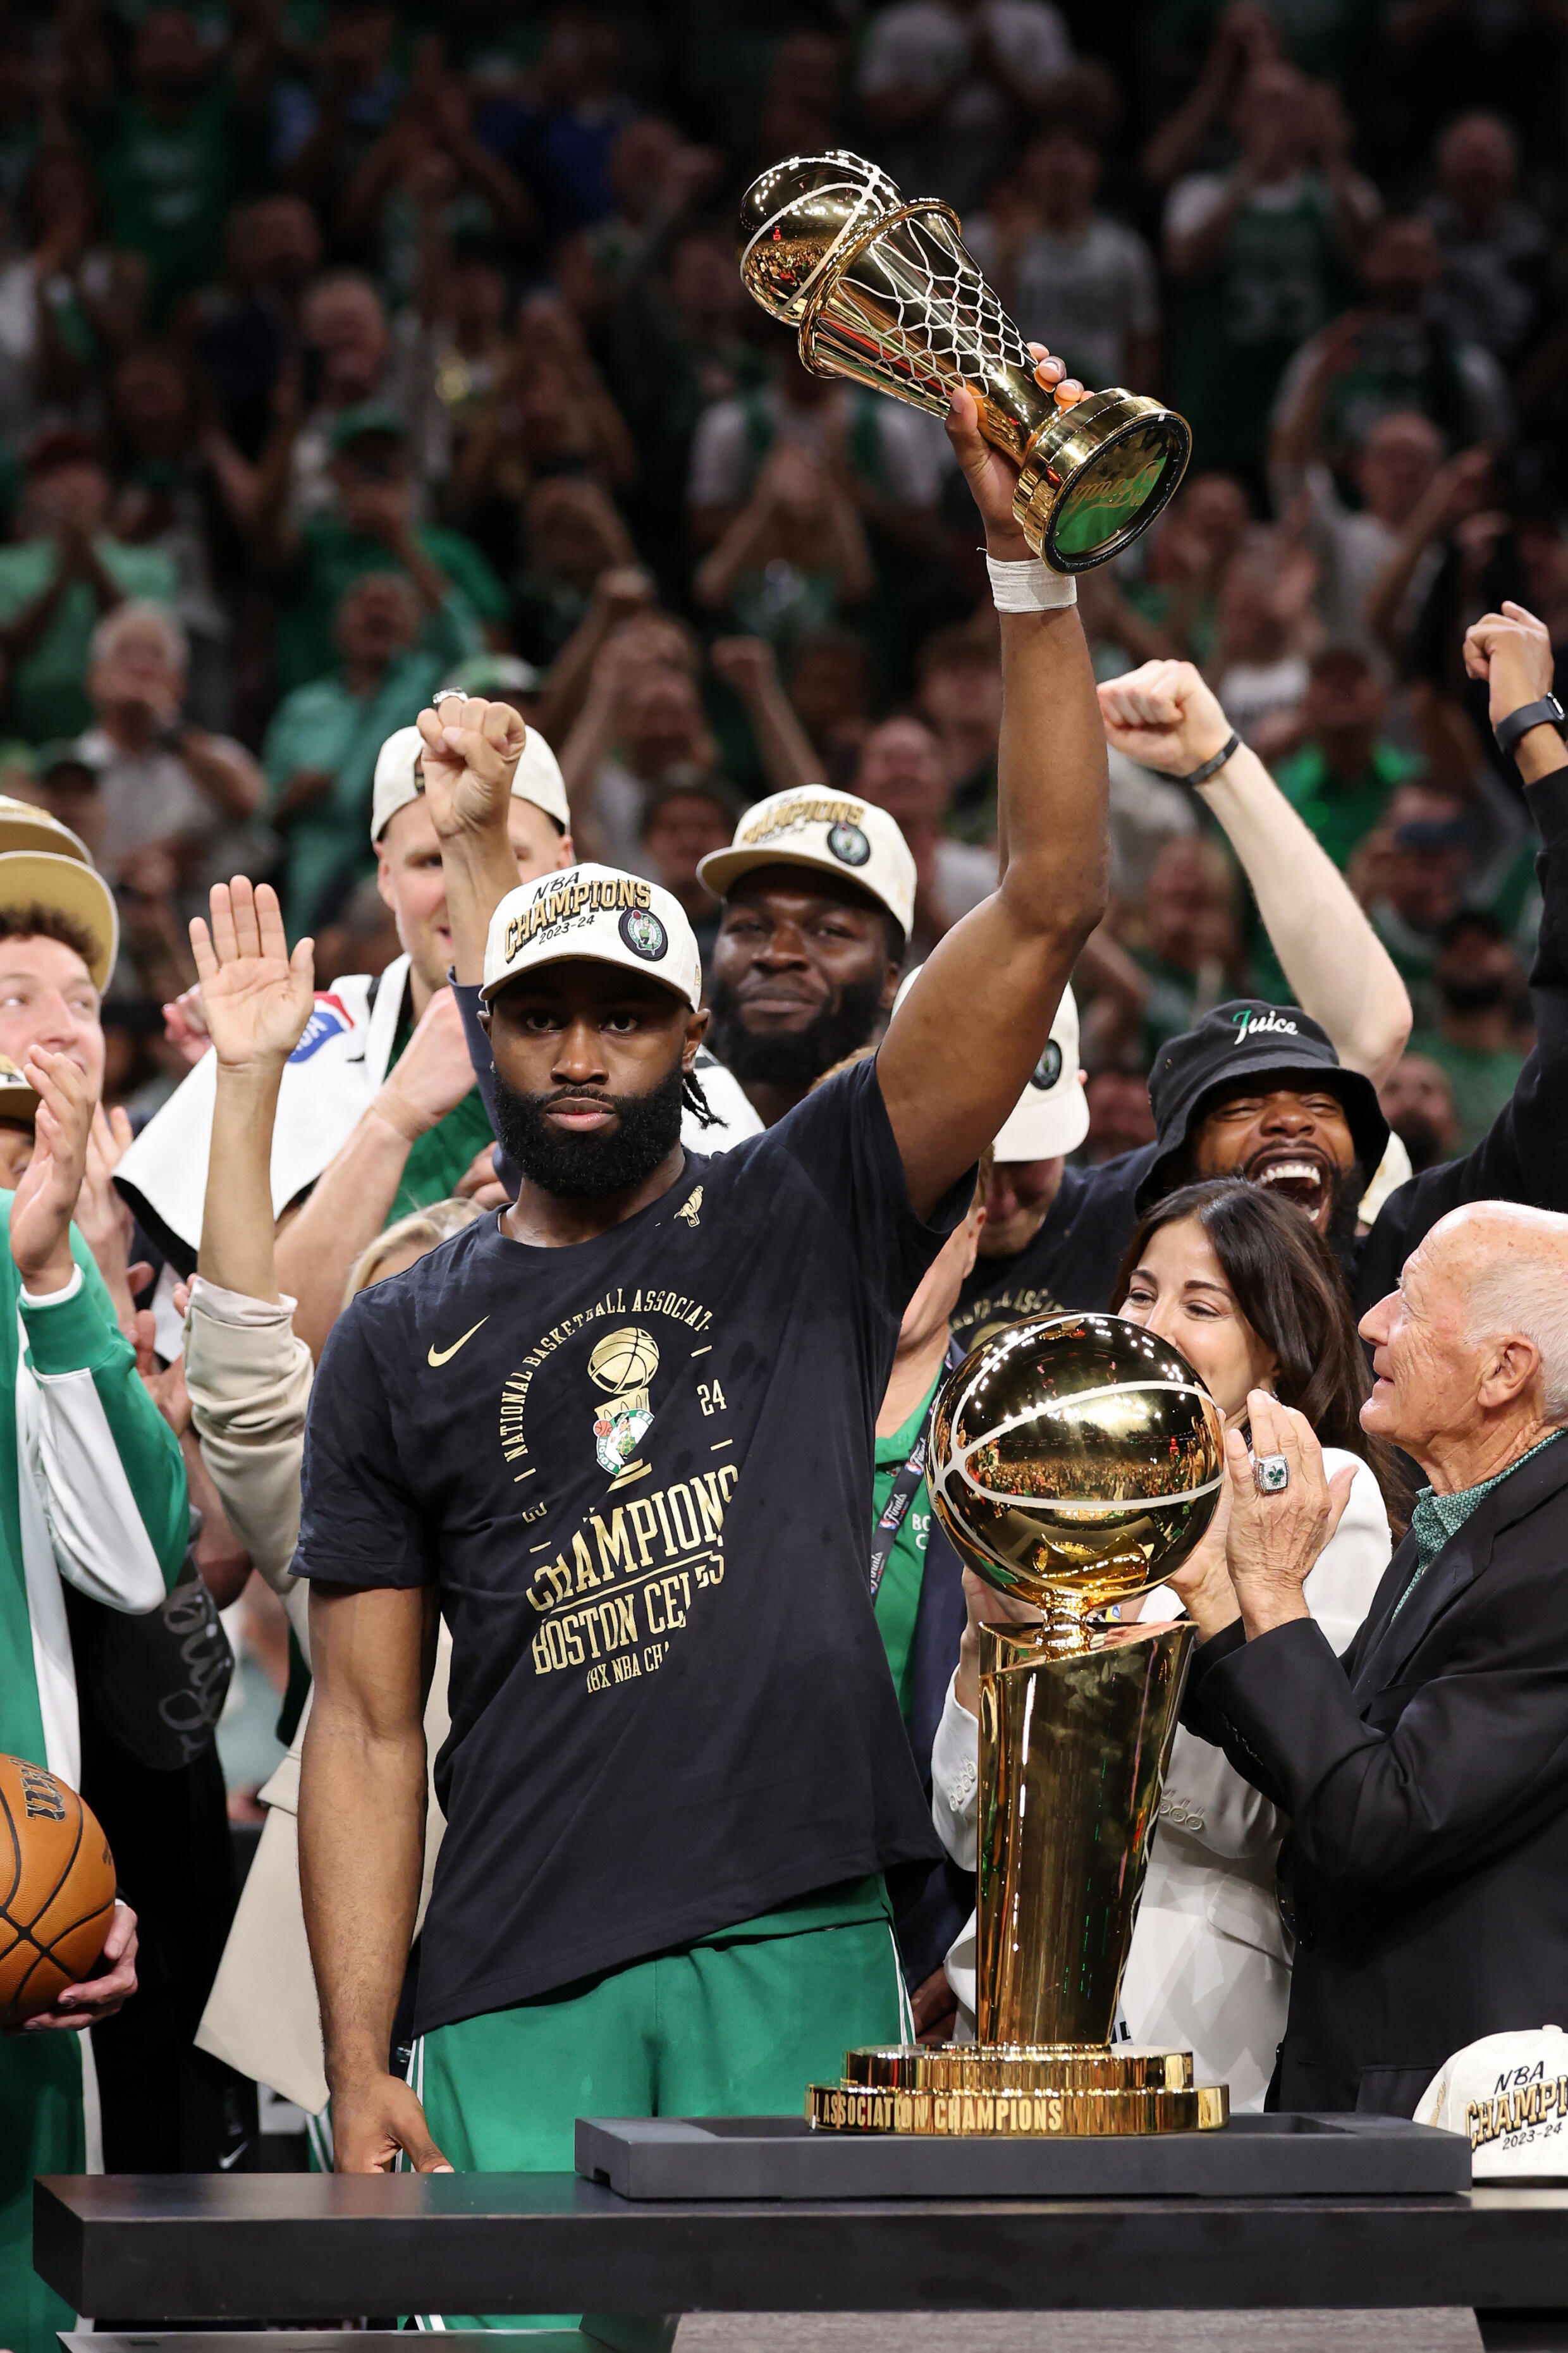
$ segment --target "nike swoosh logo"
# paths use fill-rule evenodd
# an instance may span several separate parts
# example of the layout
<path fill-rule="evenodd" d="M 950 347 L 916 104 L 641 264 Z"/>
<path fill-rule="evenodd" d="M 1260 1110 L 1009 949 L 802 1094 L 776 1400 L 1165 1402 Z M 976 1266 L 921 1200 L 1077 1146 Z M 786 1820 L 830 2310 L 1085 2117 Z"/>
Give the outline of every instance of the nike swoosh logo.
<path fill-rule="evenodd" d="M 218 2168 L 226 2171 L 236 2166 L 246 2152 L 247 2144 L 226 2154 L 220 2154 L 218 2158 Z"/>
<path fill-rule="evenodd" d="M 438 1352 L 433 1345 L 427 1349 L 427 1363 L 433 1368 L 440 1367 L 454 1356 L 488 1320 L 488 1315 L 482 1318 L 450 1346 Z"/>

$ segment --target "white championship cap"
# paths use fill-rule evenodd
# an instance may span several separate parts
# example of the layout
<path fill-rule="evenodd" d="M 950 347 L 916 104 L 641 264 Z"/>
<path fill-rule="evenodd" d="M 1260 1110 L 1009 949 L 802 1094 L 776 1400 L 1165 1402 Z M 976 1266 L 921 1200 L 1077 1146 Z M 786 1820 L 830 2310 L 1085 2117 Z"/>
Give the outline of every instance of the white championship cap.
<path fill-rule="evenodd" d="M 381 746 L 374 771 L 371 834 L 373 847 L 378 845 L 386 825 L 398 809 L 422 796 L 424 786 L 415 768 L 426 746 L 417 726 L 412 725 L 395 731 Z M 514 797 L 526 798 L 556 822 L 563 833 L 570 829 L 570 815 L 564 782 L 555 754 L 541 734 L 530 726 L 510 788 Z"/>
<path fill-rule="evenodd" d="M 1451 2056 L 1429 2084 L 1415 2110 L 1415 2122 L 1465 2134 L 1472 2149 L 1472 2179 L 1563 2177 L 1568 2168 L 1568 2034 L 1552 2024 L 1538 2030 L 1498 2033 L 1475 2042 Z"/>
<path fill-rule="evenodd" d="M 85 844 L 76 833 L 37 806 L 0 795 L 0 849 L 8 852 L 28 850 L 70 858 L 90 867 L 94 862 Z M 74 744 L 56 749 L 60 765 L 68 754 L 78 759 Z"/>
<path fill-rule="evenodd" d="M 38 807 L 0 796 L 0 911 L 25 915 L 35 904 L 64 914 L 81 929 L 92 944 L 89 969 L 100 995 L 108 988 L 119 952 L 118 910 L 112 892 L 79 837 Z"/>
<path fill-rule="evenodd" d="M 993 1153 L 997 1162 L 1025 1162 L 1058 1157 L 1074 1151 L 1083 1141 L 1089 1126 L 1089 1111 L 1079 1074 L 1079 1027 L 1075 997 L 1069 985 L 1064 990 L 1045 1050 L 1019 1101 L 994 1141 Z"/>
<path fill-rule="evenodd" d="M 857 797 L 834 793 L 826 786 L 798 788 L 773 795 L 750 807 L 741 818 L 730 849 L 709 853 L 699 864 L 699 878 L 716 897 L 722 898 L 742 875 L 757 868 L 784 864 L 826 871 L 849 881 L 889 911 L 908 941 L 912 926 L 916 882 L 915 862 L 897 822 L 883 809 Z"/>
<path fill-rule="evenodd" d="M 1079 1029 L 1074 995 L 1068 985 L 1064 989 L 1047 1046 L 1019 1101 L 993 1143 L 993 1155 L 999 1162 L 1024 1162 L 1062 1156 L 1076 1149 L 1087 1134 L 1089 1122 L 1089 1106 L 1079 1077 Z M 901 980 L 893 1008 L 896 1013 L 923 966 L 916 966 Z"/>
<path fill-rule="evenodd" d="M 583 864 L 552 872 L 519 886 L 501 900 L 491 916 L 486 944 L 481 997 L 487 1002 L 520 974 L 551 964 L 580 958 L 616 965 L 660 982 L 697 1009 L 701 1000 L 701 964 L 697 941 L 685 913 L 670 892 L 644 879 L 599 864 Z"/>

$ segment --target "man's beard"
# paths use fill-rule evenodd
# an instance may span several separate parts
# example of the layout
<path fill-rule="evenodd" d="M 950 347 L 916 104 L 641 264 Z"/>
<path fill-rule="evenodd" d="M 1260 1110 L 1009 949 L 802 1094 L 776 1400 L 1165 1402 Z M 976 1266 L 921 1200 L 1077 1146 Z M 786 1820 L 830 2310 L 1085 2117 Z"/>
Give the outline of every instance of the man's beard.
<path fill-rule="evenodd" d="M 708 1043 L 716 1057 L 742 1085 L 752 1082 L 808 1085 L 872 1039 L 881 1011 L 882 984 L 879 980 L 847 983 L 840 989 L 837 1005 L 823 1008 L 802 1029 L 757 1032 L 743 1026 L 740 1003 L 733 988 L 715 977 L 710 993 L 711 1028 Z"/>
<path fill-rule="evenodd" d="M 1331 1165 L 1326 1174 L 1329 1204 L 1327 1217 L 1320 1229 L 1340 1261 L 1348 1261 L 1354 1250 L 1359 1207 L 1368 1183 L 1358 1160 L 1353 1161 L 1348 1170 Z M 1272 1186 L 1265 1188 L 1281 1193 L 1316 1224 L 1312 1210 L 1285 1187 Z M 1250 1182 L 1262 1181 L 1250 1176 L 1247 1164 L 1238 1164 L 1225 1175 Z"/>
<path fill-rule="evenodd" d="M 683 1073 L 679 1062 L 665 1080 L 647 1093 L 617 1096 L 593 1091 L 560 1088 L 539 1095 L 514 1091 L 496 1074 L 495 1120 L 500 1145 L 525 1179 L 554 1196 L 597 1196 L 632 1189 L 650 1176 L 680 1142 Z M 553 1128 L 545 1115 L 553 1104 L 591 1099 L 616 1112 L 617 1124 L 609 1131 L 578 1134 Z"/>

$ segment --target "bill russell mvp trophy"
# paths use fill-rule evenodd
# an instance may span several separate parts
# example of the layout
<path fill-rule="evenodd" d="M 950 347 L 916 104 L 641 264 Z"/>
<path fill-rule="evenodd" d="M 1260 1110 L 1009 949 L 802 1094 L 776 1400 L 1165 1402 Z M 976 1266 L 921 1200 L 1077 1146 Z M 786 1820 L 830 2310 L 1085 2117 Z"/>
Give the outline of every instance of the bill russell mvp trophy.
<path fill-rule="evenodd" d="M 1095 392 L 1066 411 L 1037 384 L 1026 342 L 963 244 L 956 213 L 933 198 L 908 202 L 877 165 L 850 153 L 837 151 L 779 163 L 755 179 L 741 204 L 742 277 L 752 296 L 774 317 L 797 329 L 800 361 L 813 374 L 841 375 L 946 418 L 952 390 L 963 384 L 977 400 L 982 432 L 1022 468 L 1013 512 L 1032 550 L 1058 570 L 1074 574 L 1107 561 L 1149 526 L 1179 486 L 1192 447 L 1186 420 L 1154 399 L 1113 387 Z"/>
<path fill-rule="evenodd" d="M 1222 1419 L 1203 1382 L 1173 1346 L 1121 1317 L 1085 1314 L 1028 1319 L 984 1339 L 944 1378 L 934 1405 L 927 1473 L 935 1511 L 963 1560 L 996 1590 L 1037 1607 L 1041 1622 L 982 1626 L 976 2043 L 850 2051 L 842 2084 L 810 2087 L 806 2114 L 819 2129 L 934 2134 L 1132 2134 L 1208 2128 L 1227 2122 L 1226 2087 L 1194 2085 L 1192 2053 L 1112 2043 L 1119 1996 L 1194 1631 L 1191 1623 L 1115 1623 L 1115 1606 L 1155 1588 L 1202 1539 L 1216 1506 L 1224 1467 Z"/>

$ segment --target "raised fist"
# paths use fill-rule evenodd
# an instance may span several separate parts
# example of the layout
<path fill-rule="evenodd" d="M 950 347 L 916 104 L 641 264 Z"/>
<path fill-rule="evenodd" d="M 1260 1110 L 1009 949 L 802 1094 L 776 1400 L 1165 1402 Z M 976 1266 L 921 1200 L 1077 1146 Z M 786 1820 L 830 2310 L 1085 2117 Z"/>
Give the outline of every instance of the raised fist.
<path fill-rule="evenodd" d="M 421 760 L 426 802 L 438 839 L 451 839 L 461 833 L 505 830 L 513 778 L 526 742 L 527 727 L 521 714 L 509 704 L 451 693 L 419 714 L 417 723 L 425 744 Z"/>
<path fill-rule="evenodd" d="M 1222 750 L 1231 732 L 1221 704 L 1193 663 L 1173 659 L 1156 659 L 1118 679 L 1100 683 L 1098 691 L 1104 732 L 1110 745 L 1144 766 L 1175 776 L 1186 776 Z"/>
<path fill-rule="evenodd" d="M 1542 699 L 1552 690 L 1553 660 L 1550 634 L 1545 625 L 1516 602 L 1505 601 L 1500 610 L 1487 613 L 1470 626 L 1465 637 L 1463 651 L 1467 675 L 1489 682 L 1489 717 L 1493 727 L 1513 712 Z"/>

